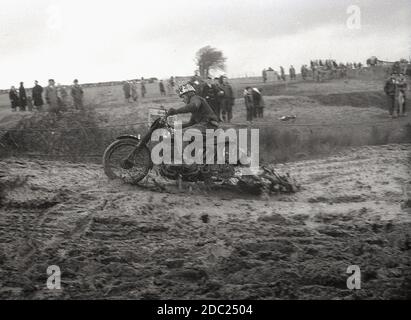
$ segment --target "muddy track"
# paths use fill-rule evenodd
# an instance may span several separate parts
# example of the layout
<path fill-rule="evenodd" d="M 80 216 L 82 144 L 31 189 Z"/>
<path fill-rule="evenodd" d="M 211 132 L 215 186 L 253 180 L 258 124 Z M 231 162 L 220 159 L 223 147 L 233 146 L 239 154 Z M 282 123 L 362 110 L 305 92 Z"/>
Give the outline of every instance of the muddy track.
<path fill-rule="evenodd" d="M 402 207 L 403 190 L 410 178 L 410 145 L 391 145 L 350 149 L 338 155 L 320 160 L 304 161 L 278 166 L 280 172 L 289 171 L 304 187 L 298 194 L 258 198 L 228 190 L 193 190 L 189 196 L 180 193 L 170 184 L 167 192 L 152 192 L 150 188 L 130 186 L 106 180 L 100 166 L 59 162 L 11 159 L 0 162 L 0 184 L 4 187 L 0 211 L 0 298 L 42 299 L 47 298 L 127 298 L 148 299 L 169 298 L 242 299 L 315 298 L 360 299 L 411 298 L 410 250 L 411 246 L 411 213 Z M 58 265 L 62 272 L 62 291 L 52 291 L 46 288 L 48 265 Z M 359 265 L 362 273 L 362 290 L 349 291 L 346 286 L 348 265 Z M 9 187 L 18 176 L 26 182 Z"/>

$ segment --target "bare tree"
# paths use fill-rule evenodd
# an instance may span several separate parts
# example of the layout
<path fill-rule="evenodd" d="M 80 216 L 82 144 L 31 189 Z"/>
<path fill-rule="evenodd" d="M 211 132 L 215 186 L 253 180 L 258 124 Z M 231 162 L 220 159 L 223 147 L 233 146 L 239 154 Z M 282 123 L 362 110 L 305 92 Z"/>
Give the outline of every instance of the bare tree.
<path fill-rule="evenodd" d="M 223 52 L 217 49 L 210 46 L 205 46 L 197 51 L 196 56 L 196 64 L 198 67 L 201 77 L 205 77 L 209 76 L 209 72 L 212 70 L 225 70 L 225 63 L 226 59 L 223 55 Z"/>

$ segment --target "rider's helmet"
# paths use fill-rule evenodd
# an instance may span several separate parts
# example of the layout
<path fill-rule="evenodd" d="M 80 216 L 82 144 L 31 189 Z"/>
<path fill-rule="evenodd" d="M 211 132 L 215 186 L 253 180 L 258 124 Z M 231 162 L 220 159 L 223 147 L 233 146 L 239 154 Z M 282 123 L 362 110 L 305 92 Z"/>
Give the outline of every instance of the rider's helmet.
<path fill-rule="evenodd" d="M 177 90 L 178 95 L 181 97 L 185 94 L 191 92 L 195 93 L 196 92 L 193 86 L 192 85 L 187 83 L 187 84 L 180 85 Z"/>

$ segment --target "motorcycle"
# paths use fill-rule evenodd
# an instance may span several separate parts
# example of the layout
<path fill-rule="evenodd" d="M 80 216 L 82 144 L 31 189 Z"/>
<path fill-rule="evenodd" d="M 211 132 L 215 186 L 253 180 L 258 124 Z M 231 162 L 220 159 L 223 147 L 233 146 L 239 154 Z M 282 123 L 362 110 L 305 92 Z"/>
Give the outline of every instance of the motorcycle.
<path fill-rule="evenodd" d="M 297 191 L 298 187 L 294 181 L 288 175 L 282 176 L 278 174 L 272 169 L 266 167 L 262 167 L 258 174 L 250 175 L 241 175 L 241 168 L 248 167 L 239 161 L 235 164 L 229 164 L 229 149 L 227 144 L 224 149 L 225 163 L 221 164 L 202 164 L 181 165 L 161 163 L 155 166 L 152 161 L 151 156 L 151 150 L 153 146 L 151 139 L 153 132 L 157 129 L 165 129 L 170 133 L 172 142 L 175 131 L 174 127 L 169 123 L 167 114 L 157 118 L 152 124 L 147 132 L 144 136 L 138 135 L 124 135 L 120 136 L 106 148 L 103 157 L 104 173 L 111 179 L 120 179 L 129 184 L 137 184 L 148 176 L 149 172 L 156 167 L 156 171 L 163 177 L 172 180 L 194 182 L 204 182 L 208 184 L 214 184 L 237 185 L 242 189 L 254 193 L 260 193 L 264 190 L 278 192 L 292 193 Z"/>

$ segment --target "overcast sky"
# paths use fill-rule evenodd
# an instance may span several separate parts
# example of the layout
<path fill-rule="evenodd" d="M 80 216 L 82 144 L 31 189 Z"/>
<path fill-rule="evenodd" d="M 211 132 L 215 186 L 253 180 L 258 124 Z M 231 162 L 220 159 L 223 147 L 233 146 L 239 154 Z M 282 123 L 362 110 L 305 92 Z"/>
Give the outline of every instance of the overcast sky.
<path fill-rule="evenodd" d="M 287 69 L 291 63 L 298 68 L 311 59 L 322 58 L 332 58 L 338 61 L 365 61 L 367 57 L 374 55 L 381 59 L 393 61 L 403 57 L 409 59 L 411 47 L 411 0 L 360 0 L 356 1 L 336 0 L 203 0 L 199 1 L 191 0 L 36 0 L 0 0 L 0 88 L 8 88 L 23 80 L 28 88 L 36 78 L 44 85 L 49 77 L 59 82 L 69 84 L 76 77 L 82 82 L 117 80 L 154 76 L 164 78 L 173 75 L 192 75 L 195 69 L 194 57 L 197 50 L 207 44 L 222 50 L 227 58 L 227 75 L 233 77 L 248 75 L 260 75 L 262 69 L 270 66 L 277 70 L 281 64 Z M 349 29 L 346 24 L 348 18 L 347 9 L 350 5 L 357 5 L 361 11 L 361 29 Z"/>

